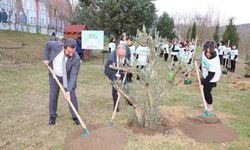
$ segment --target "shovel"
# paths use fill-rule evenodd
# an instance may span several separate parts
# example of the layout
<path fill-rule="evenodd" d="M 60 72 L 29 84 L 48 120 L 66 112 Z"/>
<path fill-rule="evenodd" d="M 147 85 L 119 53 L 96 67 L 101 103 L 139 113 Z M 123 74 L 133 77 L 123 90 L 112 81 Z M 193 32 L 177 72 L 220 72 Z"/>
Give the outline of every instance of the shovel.
<path fill-rule="evenodd" d="M 204 93 L 200 78 L 199 70 L 198 69 L 197 63 L 195 60 L 195 65 L 197 76 L 199 82 L 199 86 L 203 102 L 203 103 L 205 110 L 204 111 L 200 116 L 205 118 L 215 116 L 215 114 L 209 112 L 207 107 L 207 103 L 204 96 Z"/>
<path fill-rule="evenodd" d="M 118 97 L 116 102 L 115 107 L 113 111 L 113 112 L 110 122 L 109 120 L 109 125 L 112 126 L 113 125 L 113 121 L 115 118 L 115 117 L 119 103 L 121 96 L 120 92 L 118 91 L 117 90 Z M 122 87 L 123 89 L 123 85 L 125 84 L 125 82 L 127 76 L 127 72 L 126 72 L 123 79 L 122 83 Z"/>
<path fill-rule="evenodd" d="M 77 111 L 72 103 L 70 99 L 70 97 L 67 99 L 66 99 L 72 109 L 76 115 L 76 116 L 80 123 L 82 127 L 85 132 L 85 133 L 82 134 L 82 135 L 85 139 L 90 133 L 90 131 L 89 131 L 79 115 Z M 60 89 L 63 93 L 65 96 L 65 92 L 66 93 L 64 88 L 61 84 L 54 72 L 50 66 L 47 66 L 50 71 L 51 72 L 53 77 L 56 81 L 58 85 L 60 88 Z"/>

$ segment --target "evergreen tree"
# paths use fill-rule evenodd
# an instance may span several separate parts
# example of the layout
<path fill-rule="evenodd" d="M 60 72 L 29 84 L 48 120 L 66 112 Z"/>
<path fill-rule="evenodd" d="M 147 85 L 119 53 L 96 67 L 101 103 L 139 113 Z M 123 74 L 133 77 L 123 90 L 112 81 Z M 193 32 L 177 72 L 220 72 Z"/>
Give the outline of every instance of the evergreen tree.
<path fill-rule="evenodd" d="M 236 27 L 233 23 L 234 18 L 230 18 L 229 20 L 229 24 L 226 26 L 226 29 L 223 35 L 223 41 L 228 42 L 226 41 L 230 40 L 230 43 L 233 44 L 237 45 L 238 46 L 240 38 L 239 40 L 239 33 L 238 35 Z"/>
<path fill-rule="evenodd" d="M 213 37 L 214 41 L 219 42 L 219 23 L 218 23 L 215 28 L 215 30 L 213 34 Z"/>
<path fill-rule="evenodd" d="M 106 32 L 110 33 L 114 33 L 115 38 L 117 43 L 119 43 L 122 33 L 125 32 L 128 34 L 133 34 L 135 35 L 138 28 L 141 29 L 144 24 L 147 28 L 151 28 L 156 18 L 156 10 L 155 5 L 152 0 L 117 0 L 119 1 L 109 0 L 80 0 L 80 8 L 74 13 L 78 14 L 74 22 L 77 23 L 82 23 L 86 24 L 92 28 L 102 29 Z"/>
<path fill-rule="evenodd" d="M 196 37 L 196 23 L 194 23 L 192 27 L 191 35 L 191 39 L 195 39 Z"/>
<path fill-rule="evenodd" d="M 189 27 L 187 32 L 186 39 L 186 40 L 190 40 L 191 28 L 192 27 Z"/>
<path fill-rule="evenodd" d="M 164 38 L 171 39 L 171 40 L 175 38 L 176 37 L 175 32 L 174 30 L 175 26 L 173 18 L 171 18 L 165 11 L 159 18 L 157 24 L 157 30 L 159 31 L 159 35 L 163 37 Z"/>

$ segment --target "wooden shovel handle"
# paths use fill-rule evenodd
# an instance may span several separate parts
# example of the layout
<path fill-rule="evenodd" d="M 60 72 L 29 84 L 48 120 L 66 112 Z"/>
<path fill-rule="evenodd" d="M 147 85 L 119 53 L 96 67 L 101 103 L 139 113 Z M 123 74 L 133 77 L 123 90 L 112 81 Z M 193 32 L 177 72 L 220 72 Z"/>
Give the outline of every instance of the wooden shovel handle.
<path fill-rule="evenodd" d="M 70 97 L 67 99 L 66 99 L 72 109 L 76 115 L 76 116 L 78 119 L 83 129 L 86 129 L 87 128 L 83 121 L 82 120 L 80 116 L 72 103 Z M 51 72 L 53 77 L 56 81 L 61 90 L 64 96 L 65 94 L 66 93 L 64 88 L 61 84 L 54 72 L 50 66 L 47 66 L 50 71 Z"/>
<path fill-rule="evenodd" d="M 119 90 L 117 90 L 118 97 L 116 102 L 115 107 L 113 111 L 112 118 L 111 116 L 111 121 L 112 123 L 115 117 L 116 113 L 119 103 L 121 96 L 121 92 L 120 94 Z M 123 87 L 123 86 L 125 83 L 127 75 L 127 72 L 126 72 L 123 79 L 122 84 L 122 89 Z"/>
<path fill-rule="evenodd" d="M 207 105 L 204 95 L 204 93 L 200 78 L 199 70 L 197 64 L 196 60 L 195 62 L 195 65 L 197 76 L 199 82 L 199 86 L 201 94 L 201 95 L 203 102 L 203 104 L 206 111 L 207 109 Z"/>

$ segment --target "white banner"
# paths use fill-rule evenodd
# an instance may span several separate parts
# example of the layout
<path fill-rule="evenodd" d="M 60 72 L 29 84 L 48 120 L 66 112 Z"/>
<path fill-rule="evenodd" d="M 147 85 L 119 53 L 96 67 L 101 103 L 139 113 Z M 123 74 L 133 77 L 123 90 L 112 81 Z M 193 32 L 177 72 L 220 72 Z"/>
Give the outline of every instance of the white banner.
<path fill-rule="evenodd" d="M 82 49 L 96 49 L 103 50 L 104 48 L 104 31 L 87 30 L 83 30 L 85 31 L 82 31 Z"/>

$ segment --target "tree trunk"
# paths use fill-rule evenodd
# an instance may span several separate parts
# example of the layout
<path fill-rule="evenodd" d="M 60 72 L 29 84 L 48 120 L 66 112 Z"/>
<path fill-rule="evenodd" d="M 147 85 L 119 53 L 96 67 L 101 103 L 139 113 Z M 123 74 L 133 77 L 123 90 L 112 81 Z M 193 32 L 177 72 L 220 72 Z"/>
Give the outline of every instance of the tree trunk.
<path fill-rule="evenodd" d="M 147 88 L 148 101 L 149 111 L 153 110 L 153 103 L 154 99 L 153 101 L 152 89 L 150 85 L 148 85 Z"/>
<path fill-rule="evenodd" d="M 121 34 L 119 33 L 115 33 L 115 43 L 117 47 L 120 43 Z"/>

